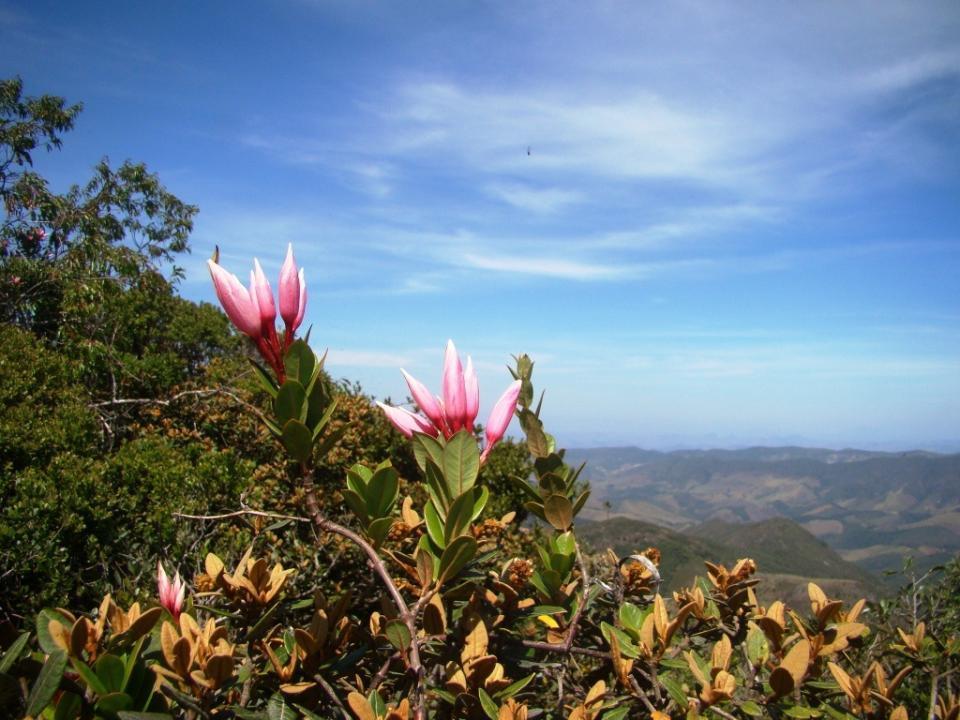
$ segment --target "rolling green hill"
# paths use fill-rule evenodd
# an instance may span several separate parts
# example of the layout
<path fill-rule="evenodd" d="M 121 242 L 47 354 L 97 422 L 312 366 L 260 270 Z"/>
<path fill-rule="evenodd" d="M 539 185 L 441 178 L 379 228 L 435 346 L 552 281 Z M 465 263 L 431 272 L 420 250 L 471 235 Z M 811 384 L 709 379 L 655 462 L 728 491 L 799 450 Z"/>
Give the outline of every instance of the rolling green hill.
<path fill-rule="evenodd" d="M 758 591 L 761 600 L 779 597 L 798 605 L 806 596 L 806 585 L 812 579 L 830 593 L 847 600 L 865 596 L 875 598 L 886 593 L 881 580 L 854 564 L 844 560 L 828 546 L 797 524 L 785 518 L 740 525 L 715 521 L 701 525 L 691 533 L 680 532 L 638 520 L 619 517 L 579 524 L 576 532 L 592 552 L 600 552 L 609 547 L 621 557 L 654 545 L 662 554 L 661 573 L 666 591 L 689 584 L 696 575 L 704 576 L 704 561 L 720 562 L 730 567 L 738 558 L 751 557 L 758 563 L 761 584 Z"/>

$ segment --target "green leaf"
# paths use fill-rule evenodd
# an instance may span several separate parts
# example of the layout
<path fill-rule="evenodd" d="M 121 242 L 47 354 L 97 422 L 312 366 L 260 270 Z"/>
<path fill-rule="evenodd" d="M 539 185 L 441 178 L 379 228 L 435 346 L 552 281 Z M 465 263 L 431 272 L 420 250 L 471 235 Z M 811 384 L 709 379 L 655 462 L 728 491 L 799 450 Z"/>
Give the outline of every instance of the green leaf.
<path fill-rule="evenodd" d="M 537 491 L 526 479 L 513 475 L 508 475 L 508 480 L 515 486 L 522 491 L 532 500 L 540 503 L 541 497 Z"/>
<path fill-rule="evenodd" d="M 372 476 L 373 472 L 371 469 L 360 463 L 356 463 L 347 470 L 347 487 L 357 494 L 362 498 L 366 498 L 366 487 Z"/>
<path fill-rule="evenodd" d="M 119 692 L 124 691 L 125 666 L 122 660 L 114 655 L 106 654 L 98 658 L 94 666 L 95 671 L 97 676 L 101 681 L 108 693 Z"/>
<path fill-rule="evenodd" d="M 673 701 L 681 708 L 687 707 L 688 702 L 687 697 L 678 681 L 672 677 L 664 676 L 660 676 L 660 682 L 667 691 Z"/>
<path fill-rule="evenodd" d="M 760 667 L 764 665 L 769 655 L 769 646 L 764 633 L 758 626 L 752 625 L 747 633 L 746 642 L 746 650 L 749 661 L 755 667 Z"/>
<path fill-rule="evenodd" d="M 384 634 L 393 647 L 398 650 L 403 651 L 409 647 L 411 639 L 410 631 L 404 622 L 397 620 L 392 620 L 385 625 Z"/>
<path fill-rule="evenodd" d="M 25 632 L 18 637 L 16 641 L 7 649 L 0 661 L 0 673 L 6 673 L 18 659 L 30 638 L 30 632 Z"/>
<path fill-rule="evenodd" d="M 543 514 L 547 516 L 547 520 L 553 527 L 562 532 L 568 529 L 573 522 L 573 506 L 567 498 L 563 495 L 555 495 L 548 495 L 546 500 L 543 501 Z"/>
<path fill-rule="evenodd" d="M 246 633 L 245 642 L 250 643 L 260 638 L 271 626 L 275 617 L 281 606 L 281 601 L 277 600 L 258 618 L 256 622 Z"/>
<path fill-rule="evenodd" d="M 454 577 L 475 556 L 477 548 L 477 541 L 472 536 L 461 535 L 449 543 L 440 558 L 438 579 L 441 584 L 449 578 Z"/>
<path fill-rule="evenodd" d="M 296 720 L 297 716 L 295 711 L 285 704 L 284 699 L 280 693 L 274 693 L 270 698 L 267 705 L 267 713 L 270 720 Z"/>
<path fill-rule="evenodd" d="M 457 498 L 471 488 L 475 483 L 479 469 L 479 461 L 480 455 L 475 438 L 465 430 L 461 430 L 448 440 L 443 452 L 443 475 L 451 498 Z"/>
<path fill-rule="evenodd" d="M 623 720 L 627 715 L 631 709 L 629 705 L 625 704 L 624 705 L 616 706 L 604 711 L 602 715 L 603 720 Z"/>
<path fill-rule="evenodd" d="M 485 690 L 481 686 L 478 691 L 481 706 L 484 712 L 490 720 L 498 720 L 499 714 L 499 707 L 493 700 Z"/>
<path fill-rule="evenodd" d="M 497 699 L 506 699 L 514 696 L 523 690 L 535 677 L 536 673 L 532 673 L 524 678 L 522 678 L 494 694 Z"/>
<path fill-rule="evenodd" d="M 278 420 L 278 424 L 282 426 L 290 420 L 296 420 L 303 422 L 306 418 L 307 411 L 306 394 L 304 387 L 297 380 L 287 379 L 280 388 L 274 401 L 274 412 Z"/>
<path fill-rule="evenodd" d="M 474 502 L 473 509 L 470 522 L 474 522 L 482 513 L 489 499 L 489 489 L 486 487 L 482 487 Z"/>
<path fill-rule="evenodd" d="M 647 614 L 640 608 L 632 603 L 624 601 L 619 610 L 619 616 L 622 624 L 626 627 L 635 631 L 639 631 Z"/>
<path fill-rule="evenodd" d="M 49 703 L 58 688 L 67 664 L 67 655 L 63 650 L 59 649 L 49 655 L 40 670 L 28 696 L 26 714 L 35 717 L 39 716 Z"/>
<path fill-rule="evenodd" d="M 296 419 L 291 419 L 283 425 L 282 443 L 292 457 L 297 461 L 303 463 L 308 461 L 311 457 L 313 448 L 312 441 L 312 435 L 306 426 L 300 421 Z"/>
<path fill-rule="evenodd" d="M 430 540 L 441 550 L 447 547 L 444 535 L 444 525 L 431 500 L 427 502 L 424 508 L 424 518 Z"/>
<path fill-rule="evenodd" d="M 367 486 L 365 496 L 368 513 L 374 518 L 384 517 L 389 513 L 398 496 L 399 486 L 397 473 L 390 465 L 386 464 L 377 468 Z"/>
<path fill-rule="evenodd" d="M 575 555 L 576 551 L 576 542 L 574 534 L 571 532 L 565 532 L 556 536 L 554 540 L 552 541 L 557 552 L 567 555 Z"/>
<path fill-rule="evenodd" d="M 367 533 L 371 539 L 375 548 L 379 547 L 387 536 L 394 521 L 392 517 L 374 519 L 367 527 Z"/>
<path fill-rule="evenodd" d="M 36 627 L 38 642 L 44 653 L 48 655 L 62 649 L 53 640 L 49 632 L 48 628 L 50 621 L 58 621 L 69 631 L 72 626 L 71 622 L 57 611 L 52 609 L 47 608 L 39 611 L 36 622 Z"/>
<path fill-rule="evenodd" d="M 155 712 L 143 712 L 122 710 L 117 713 L 120 720 L 173 720 L 173 717 L 169 713 Z"/>
<path fill-rule="evenodd" d="M 740 710 L 749 715 L 755 717 L 763 717 L 763 709 L 755 702 L 751 700 L 747 700 L 740 703 Z"/>
<path fill-rule="evenodd" d="M 611 636 L 615 636 L 619 645 L 621 654 L 626 657 L 635 659 L 639 657 L 639 650 L 634 642 L 626 632 L 602 620 L 601 625 L 601 632 L 608 644 L 612 644 L 610 640 Z"/>
<path fill-rule="evenodd" d="M 474 492 L 468 491 L 456 498 L 448 511 L 446 521 L 444 525 L 443 535 L 445 543 L 449 544 L 452 539 L 460 535 L 469 527 L 474 507 Z"/>
<path fill-rule="evenodd" d="M 88 686 L 98 695 L 106 694 L 108 691 L 100 679 L 91 668 L 81 661 L 76 659 L 71 659 L 71 664 Z"/>
<path fill-rule="evenodd" d="M 113 692 L 99 696 L 95 706 L 100 713 L 107 714 L 114 714 L 131 707 L 133 703 L 133 699 L 127 693 L 121 692 Z"/>
<path fill-rule="evenodd" d="M 313 378 L 317 363 L 317 359 L 311 348 L 303 340 L 299 339 L 292 343 L 288 349 L 284 358 L 284 364 L 286 377 L 296 379 L 305 389 Z"/>
<path fill-rule="evenodd" d="M 415 433 L 413 437 L 413 446 L 415 458 L 418 466 L 422 472 L 426 472 L 427 459 L 431 461 L 439 468 L 443 466 L 443 446 L 440 441 L 432 437 L 422 433 Z"/>
<path fill-rule="evenodd" d="M 307 426 L 312 429 L 313 438 L 316 439 L 329 422 L 339 403 L 339 398 L 329 399 L 320 384 L 316 384 L 308 398 L 308 409 L 306 421 Z"/>
<path fill-rule="evenodd" d="M 263 389 L 273 398 L 277 397 L 278 388 L 274 379 L 263 366 L 251 358 L 248 359 L 254 370 L 254 375 Z"/>
<path fill-rule="evenodd" d="M 535 458 L 542 458 L 547 457 L 550 453 L 550 448 L 545 434 L 542 428 L 542 423 L 536 415 L 536 414 L 526 408 L 519 410 L 518 414 L 521 426 L 527 438 L 527 445 L 530 452 Z"/>
<path fill-rule="evenodd" d="M 572 513 L 575 518 L 582 509 L 586 503 L 590 495 L 590 491 L 588 490 L 580 495 L 576 500 L 573 505 Z"/>
<path fill-rule="evenodd" d="M 62 692 L 54 713 L 53 720 L 74 720 L 79 716 L 82 706 L 82 700 L 80 696 L 72 692 Z"/>
<path fill-rule="evenodd" d="M 367 699 L 370 706 L 374 713 L 377 717 L 383 717 L 386 713 L 386 705 L 383 699 L 380 695 L 378 691 L 374 689 L 368 695 Z"/>

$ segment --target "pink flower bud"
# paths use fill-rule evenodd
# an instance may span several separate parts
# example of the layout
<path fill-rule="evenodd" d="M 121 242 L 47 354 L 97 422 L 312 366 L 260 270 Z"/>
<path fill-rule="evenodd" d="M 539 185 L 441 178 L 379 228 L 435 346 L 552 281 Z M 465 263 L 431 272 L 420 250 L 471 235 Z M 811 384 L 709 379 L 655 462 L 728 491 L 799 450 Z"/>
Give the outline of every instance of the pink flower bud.
<path fill-rule="evenodd" d="M 208 265 L 218 298 L 227 316 L 238 330 L 256 340 L 261 334 L 261 321 L 259 308 L 255 297 L 242 285 L 237 277 L 209 259 Z"/>
<path fill-rule="evenodd" d="M 426 419 L 403 408 L 393 407 L 377 401 L 377 404 L 383 411 L 388 419 L 394 426 L 399 431 L 407 438 L 411 438 L 415 432 L 425 433 L 435 438 L 438 434 L 438 430 Z"/>
<path fill-rule="evenodd" d="M 276 316 L 276 310 L 272 290 L 268 281 L 257 259 L 254 259 L 254 269 L 251 281 L 252 294 L 256 299 L 258 304 L 260 317 L 262 326 L 272 328 L 275 322 Z"/>
<path fill-rule="evenodd" d="M 178 571 L 172 585 L 160 561 L 158 561 L 157 568 L 157 577 L 158 593 L 160 604 L 170 612 L 175 621 L 178 620 L 183 606 L 185 595 L 185 588 Z"/>
<path fill-rule="evenodd" d="M 289 244 L 286 258 L 281 268 L 279 279 L 279 298 L 280 314 L 285 324 L 288 334 L 293 332 L 302 320 L 303 310 L 305 306 L 305 289 L 302 271 L 298 271 L 294 258 L 291 244 Z"/>
<path fill-rule="evenodd" d="M 465 425 L 464 420 L 466 409 L 466 393 L 462 366 L 452 340 L 448 340 L 448 344 L 446 348 L 442 382 L 443 400 L 443 407 L 447 422 L 452 431 L 456 432 Z"/>
<path fill-rule="evenodd" d="M 477 376 L 472 362 L 472 358 L 468 355 L 464 377 L 465 399 L 465 411 L 464 424 L 472 433 L 474 423 L 479 409 L 479 389 Z"/>
<path fill-rule="evenodd" d="M 443 412 L 439 402 L 422 383 L 407 373 L 405 370 L 401 369 L 401 372 L 406 381 L 412 396 L 421 410 L 437 428 L 442 428 L 444 423 Z"/>
<path fill-rule="evenodd" d="M 485 458 L 492 448 L 503 436 L 513 417 L 521 388 L 522 382 L 518 380 L 510 385 L 496 403 L 489 416 L 485 429 L 487 444 L 483 454 Z"/>

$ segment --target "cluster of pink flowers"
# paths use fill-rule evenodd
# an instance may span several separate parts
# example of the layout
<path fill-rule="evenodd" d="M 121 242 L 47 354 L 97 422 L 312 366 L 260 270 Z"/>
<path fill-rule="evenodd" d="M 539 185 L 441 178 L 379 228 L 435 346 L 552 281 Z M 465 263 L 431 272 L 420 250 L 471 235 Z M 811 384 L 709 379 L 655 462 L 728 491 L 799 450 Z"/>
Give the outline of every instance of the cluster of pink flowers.
<path fill-rule="evenodd" d="M 244 287 L 237 277 L 224 269 L 213 259 L 207 261 L 218 298 L 227 316 L 238 330 L 252 339 L 261 355 L 277 376 L 278 381 L 282 383 L 285 377 L 283 358 L 287 349 L 293 341 L 296 331 L 303 319 L 307 297 L 303 269 L 298 270 L 293 255 L 292 246 L 288 246 L 287 254 L 279 275 L 279 311 L 285 325 L 282 346 L 275 327 L 277 312 L 272 289 L 258 261 L 254 259 L 254 267 L 250 275 L 250 288 Z"/>
<path fill-rule="evenodd" d="M 272 291 L 259 263 L 255 258 L 249 288 L 245 288 L 235 276 L 222 268 L 215 260 L 208 261 L 217 295 L 226 314 L 238 330 L 251 338 L 282 384 L 284 377 L 284 357 L 303 318 L 307 294 L 302 269 L 298 271 L 293 256 L 292 247 L 288 246 L 286 259 L 281 269 L 279 281 L 279 309 L 286 327 L 282 347 L 275 328 L 276 308 Z M 405 409 L 378 403 L 392 424 L 408 438 L 417 432 L 448 439 L 462 429 L 472 433 L 479 408 L 479 386 L 472 360 L 469 356 L 464 370 L 452 340 L 447 342 L 442 381 L 442 397 L 436 397 L 420 382 L 401 369 L 413 397 L 423 414 L 416 414 Z M 485 460 L 492 448 L 503 436 L 515 412 L 522 383 L 518 380 L 510 385 L 495 404 L 485 426 L 486 443 L 481 459 Z"/>
<path fill-rule="evenodd" d="M 168 610 L 176 622 L 178 619 L 183 607 L 185 596 L 185 586 L 180 576 L 179 572 L 176 573 L 174 581 L 171 583 L 163 567 L 162 563 L 158 560 L 157 569 L 157 577 L 158 593 L 160 605 Z"/>
<path fill-rule="evenodd" d="M 446 348 L 442 380 L 442 398 L 435 397 L 423 384 L 401 369 L 412 396 L 423 414 L 417 414 L 401 408 L 377 402 L 392 424 L 408 438 L 417 432 L 435 437 L 442 436 L 448 439 L 463 428 L 472 433 L 479 408 L 479 387 L 472 359 L 468 356 L 465 371 L 451 339 Z M 496 402 L 485 426 L 486 445 L 481 458 L 485 460 L 491 449 L 503 436 L 514 414 L 522 382 L 518 380 L 511 384 Z"/>

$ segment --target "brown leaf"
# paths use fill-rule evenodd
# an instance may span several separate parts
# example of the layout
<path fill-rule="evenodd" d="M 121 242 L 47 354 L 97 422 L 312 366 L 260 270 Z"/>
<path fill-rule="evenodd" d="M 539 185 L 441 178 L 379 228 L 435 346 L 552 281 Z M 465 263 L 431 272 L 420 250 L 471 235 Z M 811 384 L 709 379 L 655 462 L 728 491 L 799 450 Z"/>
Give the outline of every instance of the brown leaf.
<path fill-rule="evenodd" d="M 782 667 L 778 667 L 771 672 L 769 682 L 776 697 L 782 697 L 787 695 L 794 690 L 794 681 L 792 675 Z"/>
<path fill-rule="evenodd" d="M 347 697 L 347 702 L 351 709 L 359 720 L 377 720 L 377 716 L 374 714 L 373 710 L 368 701 L 363 695 L 353 690 Z"/>

